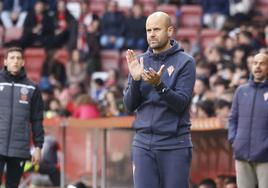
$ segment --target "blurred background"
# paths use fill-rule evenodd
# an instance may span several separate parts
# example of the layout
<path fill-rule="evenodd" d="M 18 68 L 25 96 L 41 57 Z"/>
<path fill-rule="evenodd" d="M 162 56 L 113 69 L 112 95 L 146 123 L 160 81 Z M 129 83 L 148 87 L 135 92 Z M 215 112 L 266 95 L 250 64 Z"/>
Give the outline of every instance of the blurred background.
<path fill-rule="evenodd" d="M 134 116 L 126 111 L 122 103 L 123 89 L 126 85 L 128 72 L 125 56 L 127 49 L 134 49 L 137 55 L 147 50 L 145 26 L 146 17 L 154 11 L 163 11 L 169 14 L 175 28 L 174 37 L 184 50 L 195 58 L 196 62 L 197 77 L 191 107 L 192 127 L 192 136 L 195 147 L 194 151 L 192 169 L 192 186 L 196 187 L 203 182 L 209 182 L 216 188 L 235 188 L 235 179 L 234 164 L 231 147 L 227 141 L 227 121 L 234 91 L 239 86 L 248 80 L 250 67 L 253 60 L 253 54 L 257 52 L 268 53 L 268 0 L 117 0 L 0 0 L 0 63 L 2 67 L 4 55 L 7 48 L 15 45 L 24 48 L 26 62 L 25 66 L 28 76 L 39 84 L 45 104 L 45 121 L 46 139 L 42 163 L 38 167 L 28 164 L 20 187 L 56 186 L 117 187 L 132 187 L 131 145 L 133 133 L 130 127 Z M 103 175 L 107 180 L 104 184 Z M 106 172 L 102 173 L 105 166 Z M 59 182 L 64 180 L 64 185 Z"/>

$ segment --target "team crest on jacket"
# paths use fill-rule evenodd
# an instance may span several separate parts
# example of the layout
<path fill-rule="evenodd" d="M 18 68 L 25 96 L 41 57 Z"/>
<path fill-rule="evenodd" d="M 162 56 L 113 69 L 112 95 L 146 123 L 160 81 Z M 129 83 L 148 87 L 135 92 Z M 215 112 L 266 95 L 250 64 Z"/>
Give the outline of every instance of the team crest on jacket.
<path fill-rule="evenodd" d="M 0 87 L 0 91 L 3 91 L 4 90 L 4 86 L 2 84 Z"/>
<path fill-rule="evenodd" d="M 268 92 L 265 92 L 264 95 L 264 101 L 267 101 L 268 99 Z"/>
<path fill-rule="evenodd" d="M 20 91 L 20 95 L 21 93 L 19 102 L 24 104 L 28 104 L 28 95 L 26 95 L 30 92 L 29 91 L 26 87 L 22 87 Z"/>
<path fill-rule="evenodd" d="M 173 73 L 174 69 L 174 68 L 172 65 L 167 68 L 168 74 L 170 77 L 172 73 Z"/>

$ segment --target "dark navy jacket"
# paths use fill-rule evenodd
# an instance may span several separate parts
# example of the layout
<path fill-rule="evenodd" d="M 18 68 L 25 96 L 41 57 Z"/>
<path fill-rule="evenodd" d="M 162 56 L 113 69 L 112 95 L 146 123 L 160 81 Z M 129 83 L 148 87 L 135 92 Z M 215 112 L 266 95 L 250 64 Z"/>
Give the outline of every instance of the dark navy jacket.
<path fill-rule="evenodd" d="M 232 145 L 234 150 L 235 158 L 238 160 L 243 160 L 259 162 L 268 162 L 268 79 L 266 82 L 257 84 L 251 79 L 248 83 L 238 88 L 235 93 L 231 110 L 229 121 L 229 133 L 228 138 Z"/>
<path fill-rule="evenodd" d="M 42 148 L 44 140 L 44 132 L 42 124 L 43 116 L 43 103 L 40 91 L 34 83 L 26 77 L 26 75 L 23 68 L 19 75 L 13 76 L 8 72 L 4 68 L 0 73 L 0 141 L 0 155 L 11 157 L 28 158 L 30 157 L 30 132 L 32 132 L 32 136 L 35 146 Z"/>
<path fill-rule="evenodd" d="M 134 81 L 130 75 L 129 77 L 129 82 L 124 94 L 124 102 L 127 109 L 132 112 L 136 110 L 136 118 L 133 124 L 133 128 L 137 131 L 134 140 L 134 145 L 138 147 L 160 149 L 173 149 L 187 147 L 192 147 L 192 145 L 189 132 L 190 132 L 189 106 L 195 81 L 195 64 L 194 59 L 185 53 L 179 47 L 176 41 L 172 40 L 171 43 L 172 47 L 168 50 L 159 54 L 153 54 L 152 50 L 150 49 L 145 53 L 141 55 L 144 59 L 144 65 L 145 69 L 149 69 L 151 66 L 154 70 L 158 71 L 161 65 L 165 65 L 164 71 L 161 77 L 162 82 L 166 90 L 162 93 L 157 92 L 154 87 L 142 80 L 140 81 Z"/>
<path fill-rule="evenodd" d="M 22 11 L 28 11 L 30 9 L 31 5 L 31 4 L 30 0 L 19 0 L 19 6 L 21 7 Z M 3 3 L 3 10 L 10 11 L 13 9 L 14 0 L 4 0 Z"/>

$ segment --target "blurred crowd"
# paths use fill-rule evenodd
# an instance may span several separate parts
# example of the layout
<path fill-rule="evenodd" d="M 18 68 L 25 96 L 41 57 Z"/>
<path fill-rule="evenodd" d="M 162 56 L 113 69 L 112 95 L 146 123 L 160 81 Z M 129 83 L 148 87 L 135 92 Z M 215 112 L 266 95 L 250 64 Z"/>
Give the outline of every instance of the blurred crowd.
<path fill-rule="evenodd" d="M 57 115 L 70 116 L 86 119 L 102 116 L 120 116 L 128 114 L 123 107 L 122 98 L 123 89 L 126 83 L 127 78 L 121 74 L 120 69 L 112 69 L 108 71 L 98 73 L 102 70 L 99 53 L 103 50 L 110 50 L 121 51 L 125 49 L 135 49 L 141 52 L 147 49 L 145 26 L 146 16 L 143 1 L 134 1 L 132 7 L 128 9 L 122 9 L 117 2 L 113 0 L 105 2 L 105 11 L 101 14 L 92 11 L 91 7 L 94 2 L 87 0 L 80 0 L 78 8 L 74 9 L 69 1 L 63 0 L 54 1 L 46 0 L 2 0 L 1 25 L 7 33 L 10 27 L 22 28 L 22 33 L 19 39 L 15 39 L 2 44 L 4 48 L 13 45 L 18 45 L 24 48 L 43 47 L 46 51 L 46 56 L 41 73 L 40 85 L 45 103 L 46 117 L 50 118 Z M 220 31 L 219 35 L 214 38 L 210 45 L 204 46 L 198 43 L 199 39 L 193 40 L 186 37 L 178 41 L 184 50 L 195 57 L 197 64 L 197 76 L 191 108 L 191 116 L 203 118 L 217 116 L 225 122 L 231 105 L 234 89 L 248 80 L 250 66 L 253 58 L 253 54 L 259 51 L 267 52 L 268 36 L 267 27 L 264 20 L 255 21 L 260 14 L 254 8 L 254 0 L 229 1 L 223 0 L 186 0 L 184 1 L 160 1 L 154 3 L 170 3 L 176 7 L 176 11 L 174 24 L 178 30 L 184 27 L 180 22 L 180 6 L 191 4 L 201 7 L 203 13 L 200 22 L 201 28 L 197 28 L 201 32 L 204 27 Z M 64 65 L 59 58 L 55 58 L 55 51 L 63 47 L 69 51 L 69 61 Z M 72 10 L 80 10 L 75 12 Z"/>
<path fill-rule="evenodd" d="M 45 117 L 49 118 L 57 116 L 70 116 L 83 119 L 100 117 L 123 116 L 128 114 L 124 108 L 122 100 L 123 92 L 127 80 L 120 69 L 111 69 L 103 73 L 100 60 L 100 51 L 105 50 L 112 50 L 121 51 L 125 49 L 133 49 L 145 52 L 147 48 L 145 25 L 147 15 L 144 10 L 143 1 L 134 1 L 132 7 L 126 10 L 119 7 L 118 2 L 113 0 L 105 2 L 105 11 L 101 14 L 92 11 L 91 6 L 93 2 L 89 0 L 79 0 L 79 8 L 75 9 L 65 0 L 1 0 L 1 26 L 4 32 L 8 32 L 10 28 L 21 29 L 21 37 L 6 42 L 2 40 L 2 48 L 14 45 L 20 46 L 24 49 L 29 48 L 44 48 L 46 52 L 46 58 L 42 65 L 41 78 L 39 84 L 45 104 Z M 176 7 L 175 26 L 178 30 L 183 27 L 180 22 L 181 13 L 180 6 L 191 4 L 201 7 L 203 13 L 200 22 L 201 28 L 197 28 L 199 33 L 205 28 L 213 29 L 219 31 L 219 35 L 212 39 L 209 45 L 204 47 L 199 42 L 199 37 L 194 41 L 186 37 L 180 40 L 179 43 L 185 51 L 192 55 L 197 62 L 196 66 L 197 76 L 190 110 L 192 118 L 199 118 L 218 117 L 226 125 L 234 91 L 238 86 L 246 82 L 251 75 L 249 71 L 252 63 L 254 54 L 258 52 L 268 53 L 268 22 L 254 6 L 258 0 L 176 0 L 171 1 L 159 1 L 154 3 L 169 3 Z M 55 55 L 56 49 L 66 48 L 69 53 L 69 61 L 64 65 Z M 215 188 L 214 184 L 209 180 L 204 180 L 203 186 L 199 184 L 198 188 Z M 231 178 L 227 182 L 235 181 Z M 211 187 L 204 184 L 213 184 Z M 232 188 L 227 185 L 223 188 Z M 80 10 L 75 12 L 70 10 Z"/>

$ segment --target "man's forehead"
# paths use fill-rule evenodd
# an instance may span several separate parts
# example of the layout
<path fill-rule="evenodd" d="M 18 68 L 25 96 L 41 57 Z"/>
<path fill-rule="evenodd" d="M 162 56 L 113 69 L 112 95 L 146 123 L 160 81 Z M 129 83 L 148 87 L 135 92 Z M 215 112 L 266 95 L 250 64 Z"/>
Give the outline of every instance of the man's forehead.
<path fill-rule="evenodd" d="M 7 58 L 13 57 L 17 57 L 22 58 L 22 54 L 20 52 L 16 51 L 12 51 L 7 54 Z"/>
<path fill-rule="evenodd" d="M 257 62 L 264 62 L 268 64 L 268 56 L 264 54 L 258 54 L 254 57 L 254 61 Z"/>

